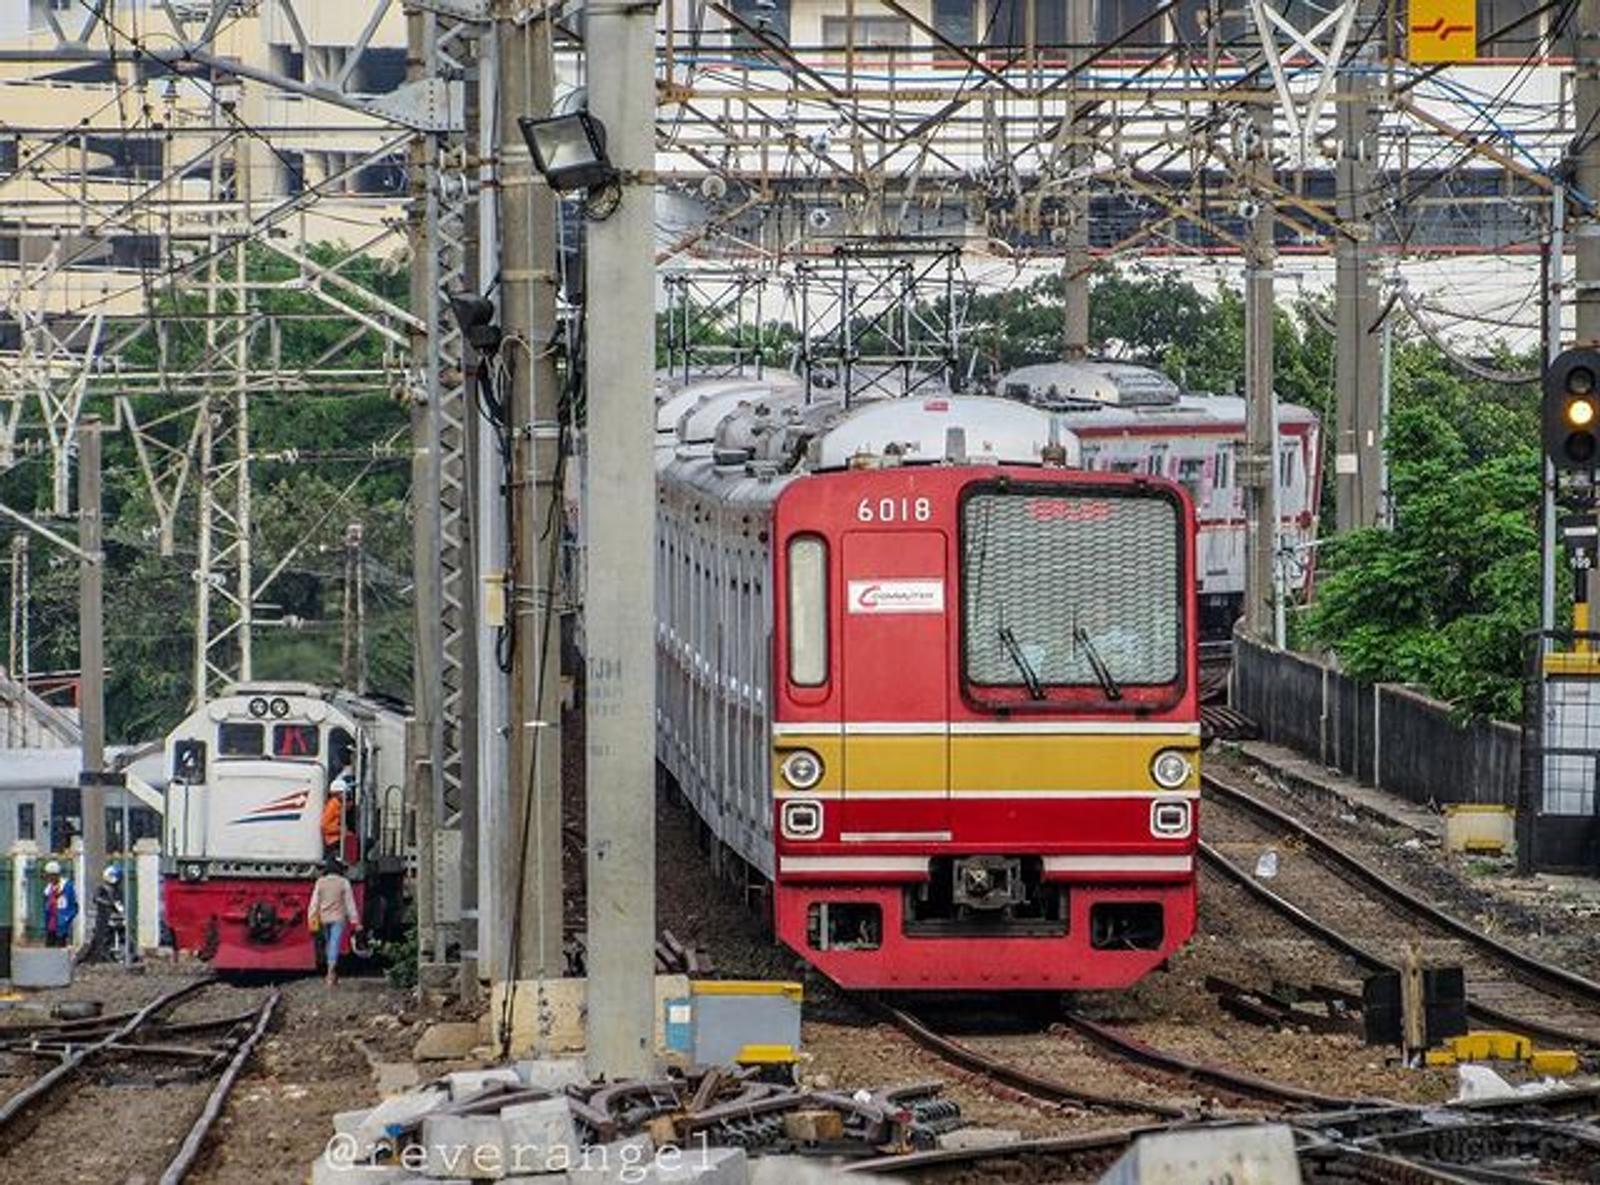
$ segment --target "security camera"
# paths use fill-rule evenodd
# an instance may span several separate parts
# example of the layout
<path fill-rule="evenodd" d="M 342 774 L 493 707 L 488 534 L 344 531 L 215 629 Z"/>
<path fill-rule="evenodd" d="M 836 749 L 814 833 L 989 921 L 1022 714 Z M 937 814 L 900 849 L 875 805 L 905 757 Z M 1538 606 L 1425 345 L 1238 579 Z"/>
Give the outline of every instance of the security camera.
<path fill-rule="evenodd" d="M 1239 201 L 1236 207 L 1236 213 L 1241 220 L 1252 221 L 1260 214 L 1260 205 L 1253 199 L 1246 198 Z"/>
<path fill-rule="evenodd" d="M 832 216 L 824 207 L 813 207 L 807 213 L 807 222 L 811 229 L 819 231 L 826 229 L 831 224 Z"/>
<path fill-rule="evenodd" d="M 705 177 L 702 181 L 699 188 L 702 198 L 708 201 L 718 201 L 726 196 L 728 189 L 726 180 L 718 174 L 712 174 Z"/>

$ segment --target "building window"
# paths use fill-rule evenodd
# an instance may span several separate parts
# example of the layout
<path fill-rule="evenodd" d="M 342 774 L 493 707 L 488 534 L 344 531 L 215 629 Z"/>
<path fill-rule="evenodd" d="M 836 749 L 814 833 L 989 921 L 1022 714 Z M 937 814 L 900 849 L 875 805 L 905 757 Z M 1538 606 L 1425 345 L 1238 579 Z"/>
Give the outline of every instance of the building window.
<path fill-rule="evenodd" d="M 853 44 L 858 47 L 909 47 L 911 43 L 909 22 L 899 17 L 857 16 L 853 20 L 854 31 Z M 849 18 L 838 16 L 824 16 L 823 21 L 823 43 L 825 47 L 844 47 L 847 43 L 847 30 L 850 26 Z"/>
<path fill-rule="evenodd" d="M 976 43 L 974 14 L 975 6 L 973 0 L 934 0 L 932 24 L 942 35 L 955 44 L 969 46 Z M 984 11 L 986 20 L 987 7 Z"/>
<path fill-rule="evenodd" d="M 17 807 L 17 825 L 16 834 L 18 840 L 36 840 L 36 809 L 34 803 L 19 803 Z"/>

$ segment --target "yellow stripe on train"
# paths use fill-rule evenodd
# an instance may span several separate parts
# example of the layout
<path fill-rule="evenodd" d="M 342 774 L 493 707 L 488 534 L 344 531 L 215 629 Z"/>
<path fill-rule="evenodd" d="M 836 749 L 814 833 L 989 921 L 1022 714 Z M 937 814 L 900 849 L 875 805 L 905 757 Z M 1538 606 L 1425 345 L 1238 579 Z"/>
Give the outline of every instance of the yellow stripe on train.
<path fill-rule="evenodd" d="M 842 792 L 870 794 L 947 792 L 958 795 L 998 794 L 1128 792 L 1172 793 L 1198 790 L 1198 738 L 1189 735 L 1087 734 L 1047 735 L 1005 734 L 868 734 L 843 737 L 836 731 L 809 734 L 786 730 L 773 745 L 773 784 L 781 795 L 791 792 L 781 773 L 783 758 L 798 749 L 809 749 L 823 760 L 823 779 L 805 792 L 813 796 L 828 796 Z M 1155 784 L 1150 767 L 1157 753 L 1170 749 L 1184 753 L 1190 760 L 1191 776 L 1183 786 L 1165 789 Z"/>

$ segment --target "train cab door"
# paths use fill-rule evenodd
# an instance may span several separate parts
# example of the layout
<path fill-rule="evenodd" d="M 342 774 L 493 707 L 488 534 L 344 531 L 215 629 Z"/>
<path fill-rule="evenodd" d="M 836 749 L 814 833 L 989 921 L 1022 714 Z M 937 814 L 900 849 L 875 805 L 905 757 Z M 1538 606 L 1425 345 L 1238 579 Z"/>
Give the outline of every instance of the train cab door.
<path fill-rule="evenodd" d="M 846 842 L 930 842 L 948 833 L 950 650 L 952 624 L 945 534 L 935 530 L 881 530 L 846 532 L 841 570 L 844 757 L 841 827 Z"/>

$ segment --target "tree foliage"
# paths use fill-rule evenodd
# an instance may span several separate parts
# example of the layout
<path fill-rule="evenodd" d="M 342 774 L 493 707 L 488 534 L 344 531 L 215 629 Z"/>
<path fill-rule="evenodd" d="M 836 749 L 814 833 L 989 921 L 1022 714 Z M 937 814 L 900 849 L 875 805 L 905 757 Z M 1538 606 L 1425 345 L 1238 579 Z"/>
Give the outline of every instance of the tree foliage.
<path fill-rule="evenodd" d="M 1459 375 L 1430 344 L 1413 342 L 1396 350 L 1392 413 L 1388 438 L 1394 529 L 1369 528 L 1330 542 L 1323 550 L 1316 597 L 1304 621 L 1307 639 L 1332 649 L 1346 669 L 1362 679 L 1413 683 L 1454 704 L 1462 714 L 1515 718 L 1520 710 L 1524 634 L 1538 622 L 1540 549 L 1537 520 L 1539 498 L 1538 391 L 1531 387 L 1504 387 Z"/>

